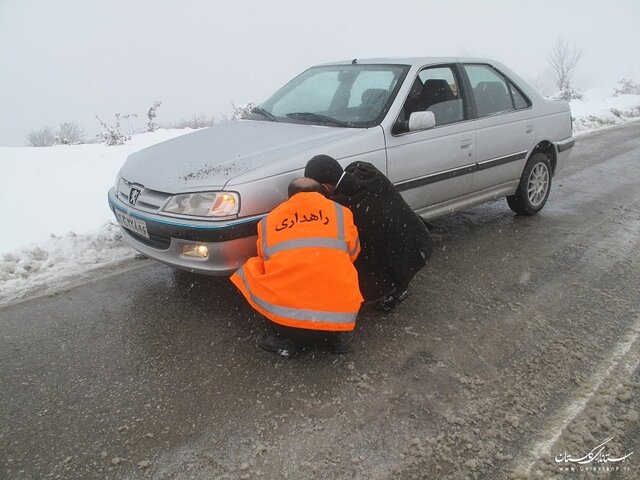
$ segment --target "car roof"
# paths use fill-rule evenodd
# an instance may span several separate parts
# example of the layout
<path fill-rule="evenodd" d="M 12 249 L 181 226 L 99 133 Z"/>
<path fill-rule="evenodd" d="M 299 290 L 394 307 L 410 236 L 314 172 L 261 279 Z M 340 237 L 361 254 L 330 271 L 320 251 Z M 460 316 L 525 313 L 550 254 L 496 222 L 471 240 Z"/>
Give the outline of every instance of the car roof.
<path fill-rule="evenodd" d="M 357 64 L 389 64 L 400 65 L 421 66 L 431 64 L 464 62 L 465 63 L 483 63 L 494 64 L 498 62 L 485 58 L 471 57 L 383 57 L 381 58 L 359 58 L 355 59 Z M 352 64 L 354 59 L 347 60 L 324 63 L 316 66 Z"/>

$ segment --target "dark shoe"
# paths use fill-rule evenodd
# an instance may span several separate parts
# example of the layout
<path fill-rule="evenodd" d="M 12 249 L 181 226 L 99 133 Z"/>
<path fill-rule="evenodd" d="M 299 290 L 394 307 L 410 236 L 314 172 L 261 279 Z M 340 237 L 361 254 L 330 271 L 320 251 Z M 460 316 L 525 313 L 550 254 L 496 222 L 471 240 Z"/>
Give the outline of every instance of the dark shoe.
<path fill-rule="evenodd" d="M 298 347 L 296 343 L 290 339 L 278 336 L 268 333 L 261 336 L 258 340 L 258 345 L 263 349 L 270 352 L 276 353 L 286 358 L 288 358 L 298 353 Z"/>
<path fill-rule="evenodd" d="M 334 353 L 339 354 L 343 354 L 349 352 L 351 348 L 351 344 L 355 335 L 355 331 L 354 330 L 350 331 L 339 332 L 335 333 L 332 339 L 331 344 Z"/>
<path fill-rule="evenodd" d="M 401 294 L 396 295 L 396 294 L 393 295 L 396 300 L 397 304 L 399 304 L 403 302 L 408 298 L 410 297 L 410 294 L 408 290 L 405 290 L 400 293 Z"/>
<path fill-rule="evenodd" d="M 393 311 L 397 305 L 398 301 L 393 295 L 384 298 L 376 301 L 374 304 L 374 308 L 380 311 L 387 313 Z"/>

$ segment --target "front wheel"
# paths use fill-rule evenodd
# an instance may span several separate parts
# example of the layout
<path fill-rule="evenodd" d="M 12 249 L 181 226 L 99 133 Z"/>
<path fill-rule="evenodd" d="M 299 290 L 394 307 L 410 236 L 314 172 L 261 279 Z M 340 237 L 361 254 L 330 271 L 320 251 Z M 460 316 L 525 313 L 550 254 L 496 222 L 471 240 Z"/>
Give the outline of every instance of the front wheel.
<path fill-rule="evenodd" d="M 510 208 L 519 215 L 534 215 L 540 211 L 544 206 L 550 193 L 551 183 L 551 167 L 549 158 L 543 153 L 537 153 L 530 158 L 526 165 L 515 194 L 507 197 L 507 201 Z"/>

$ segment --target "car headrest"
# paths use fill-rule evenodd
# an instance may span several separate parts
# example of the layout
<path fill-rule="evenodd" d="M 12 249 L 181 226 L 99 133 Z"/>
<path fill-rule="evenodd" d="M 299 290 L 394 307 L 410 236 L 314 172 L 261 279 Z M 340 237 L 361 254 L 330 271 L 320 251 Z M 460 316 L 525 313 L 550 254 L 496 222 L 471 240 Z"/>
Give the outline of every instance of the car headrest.
<path fill-rule="evenodd" d="M 450 100 L 454 99 L 455 97 L 448 83 L 445 79 L 429 79 L 424 82 L 420 96 L 425 99 L 428 105 Z"/>
<path fill-rule="evenodd" d="M 388 91 L 385 89 L 371 88 L 364 91 L 361 97 L 361 101 L 362 105 L 373 106 L 377 106 L 381 104 L 386 98 Z"/>

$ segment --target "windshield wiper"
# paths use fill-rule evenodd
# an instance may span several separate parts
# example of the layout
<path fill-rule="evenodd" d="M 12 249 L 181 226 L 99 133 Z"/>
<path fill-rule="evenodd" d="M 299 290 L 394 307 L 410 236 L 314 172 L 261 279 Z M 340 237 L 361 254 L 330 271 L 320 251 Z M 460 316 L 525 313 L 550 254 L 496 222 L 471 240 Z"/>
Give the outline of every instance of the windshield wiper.
<path fill-rule="evenodd" d="M 286 114 L 287 117 L 300 120 L 314 122 L 320 122 L 326 125 L 327 124 L 344 127 L 348 127 L 350 125 L 347 123 L 321 114 L 310 112 L 294 112 Z"/>
<path fill-rule="evenodd" d="M 272 114 L 263 108 L 259 106 L 255 106 L 251 111 L 251 113 L 255 113 L 261 115 L 265 118 L 271 121 L 277 121 L 277 118 Z"/>

